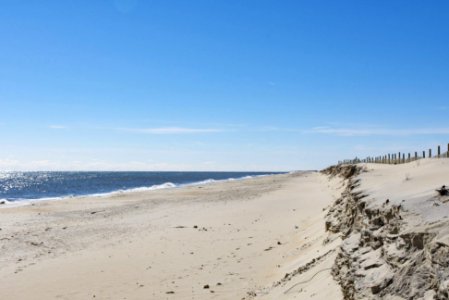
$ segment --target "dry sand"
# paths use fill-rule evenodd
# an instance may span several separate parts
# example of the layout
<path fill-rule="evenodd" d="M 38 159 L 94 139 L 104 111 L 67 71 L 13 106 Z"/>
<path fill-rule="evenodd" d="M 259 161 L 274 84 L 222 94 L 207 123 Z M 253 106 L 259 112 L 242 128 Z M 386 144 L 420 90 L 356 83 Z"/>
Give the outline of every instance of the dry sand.
<path fill-rule="evenodd" d="M 129 193 L 105 197 L 89 197 L 55 201 L 37 202 L 32 205 L 0 209 L 0 299 L 244 299 L 297 299 L 342 299 L 340 288 L 330 274 L 341 240 L 335 233 L 330 239 L 324 229 L 325 210 L 340 194 L 340 179 L 331 180 L 325 175 L 313 172 L 298 174 L 278 175 L 245 180 L 146 192 Z"/>
<path fill-rule="evenodd" d="M 426 159 L 400 165 L 361 164 L 331 167 L 321 173 L 309 172 L 146 192 L 125 193 L 107 197 L 89 197 L 58 201 L 37 202 L 33 205 L 0 208 L 0 299 L 294 299 L 449 299 L 449 196 L 440 196 L 435 190 L 449 183 L 449 159 Z"/>

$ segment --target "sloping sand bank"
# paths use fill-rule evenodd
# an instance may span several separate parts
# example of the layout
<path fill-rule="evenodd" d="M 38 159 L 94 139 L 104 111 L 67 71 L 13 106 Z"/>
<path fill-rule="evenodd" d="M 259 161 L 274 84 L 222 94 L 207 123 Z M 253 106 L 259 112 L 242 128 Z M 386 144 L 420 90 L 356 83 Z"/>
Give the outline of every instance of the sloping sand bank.
<path fill-rule="evenodd" d="M 330 274 L 341 242 L 337 234 L 329 239 L 324 227 L 325 208 L 340 196 L 339 179 L 330 180 L 325 174 L 311 173 L 280 175 L 246 180 L 147 192 L 125 194 L 99 198 L 81 198 L 68 200 L 40 202 L 26 206 L 0 209 L 0 299 L 244 299 L 258 298 L 270 299 L 342 299 L 340 288 Z"/>
<path fill-rule="evenodd" d="M 449 184 L 449 159 L 427 159 L 399 165 L 362 164 L 355 166 L 332 167 L 324 171 L 329 175 L 346 177 L 346 187 L 341 196 L 331 209 L 327 217 L 326 227 L 329 231 L 342 235 L 344 240 L 333 269 L 333 274 L 342 286 L 345 299 L 448 299 L 449 273 L 449 196 L 440 194 L 435 190 Z"/>

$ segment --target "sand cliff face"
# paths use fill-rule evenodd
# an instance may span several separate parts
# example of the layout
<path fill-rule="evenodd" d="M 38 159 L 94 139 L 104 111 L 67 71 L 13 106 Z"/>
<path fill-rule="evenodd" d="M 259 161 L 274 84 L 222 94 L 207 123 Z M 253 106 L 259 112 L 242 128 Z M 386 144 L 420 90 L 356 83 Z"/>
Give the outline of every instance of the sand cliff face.
<path fill-rule="evenodd" d="M 429 213 L 437 206 L 447 210 L 445 199 L 435 196 L 426 187 L 419 198 L 414 198 L 409 206 L 407 199 L 402 199 L 391 190 L 394 199 L 387 198 L 388 188 L 383 192 L 387 194 L 378 193 L 373 196 L 370 192 L 383 187 L 370 185 L 370 179 L 361 175 L 368 171 L 366 166 L 345 165 L 330 167 L 322 172 L 328 175 L 344 177 L 345 188 L 341 196 L 330 209 L 326 217 L 326 231 L 342 235 L 343 241 L 333 267 L 332 274 L 341 287 L 345 299 L 448 299 L 449 269 L 449 245 L 446 241 L 446 228 L 449 222 L 444 218 L 434 218 L 429 221 Z M 415 184 L 420 184 L 418 177 Z"/>

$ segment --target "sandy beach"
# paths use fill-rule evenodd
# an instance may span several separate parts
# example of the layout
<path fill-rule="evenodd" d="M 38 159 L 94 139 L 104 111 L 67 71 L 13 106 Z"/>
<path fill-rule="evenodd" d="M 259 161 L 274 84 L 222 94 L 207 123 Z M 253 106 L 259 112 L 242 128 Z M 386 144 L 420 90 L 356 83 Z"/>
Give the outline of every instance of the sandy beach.
<path fill-rule="evenodd" d="M 170 189 L 117 194 L 106 197 L 88 197 L 55 201 L 44 201 L 20 207 L 5 207 L 0 210 L 1 225 L 0 238 L 0 299 L 306 299 L 447 299 L 449 282 L 449 233 L 448 229 L 449 196 L 440 194 L 435 190 L 449 182 L 449 159 L 425 159 L 400 165 L 364 164 L 334 166 L 320 172 L 308 172 L 278 175 Z"/>
<path fill-rule="evenodd" d="M 37 202 L 31 205 L 1 209 L 0 254 L 0 299 L 250 299 L 255 298 L 284 299 L 336 299 L 341 297 L 340 288 L 332 278 L 330 272 L 340 241 L 337 237 L 323 247 L 323 242 L 327 237 L 324 228 L 325 209 L 338 197 L 339 180 L 330 181 L 325 175 L 314 172 L 271 176 L 252 179 L 138 193 L 121 194 L 108 197 L 89 197 L 56 201 Z M 299 273 L 283 281 L 287 274 L 299 269 Z"/>
<path fill-rule="evenodd" d="M 66 1 L 8 1 L 0 1 L 0 192 L 0 300 L 214 300 L 449 300 L 449 1 L 293 1 L 166 1 L 150 0 Z"/>

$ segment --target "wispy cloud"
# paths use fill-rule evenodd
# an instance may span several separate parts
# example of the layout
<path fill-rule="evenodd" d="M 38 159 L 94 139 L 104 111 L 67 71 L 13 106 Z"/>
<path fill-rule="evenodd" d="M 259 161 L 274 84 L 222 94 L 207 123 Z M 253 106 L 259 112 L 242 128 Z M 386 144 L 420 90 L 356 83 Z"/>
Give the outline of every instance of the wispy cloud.
<path fill-rule="evenodd" d="M 305 132 L 309 133 L 326 134 L 330 135 L 341 136 L 402 136 L 425 135 L 449 135 L 449 128 L 436 128 L 402 129 L 376 128 L 345 128 L 323 127 L 316 127 L 309 130 Z"/>
<path fill-rule="evenodd" d="M 62 125 L 49 125 L 48 128 L 53 129 L 67 129 L 67 127 Z"/>
<path fill-rule="evenodd" d="M 118 128 L 119 131 L 129 132 L 142 134 L 165 135 L 193 134 L 216 133 L 226 131 L 222 129 L 212 128 L 197 128 L 175 127 L 159 127 L 157 128 Z"/>

